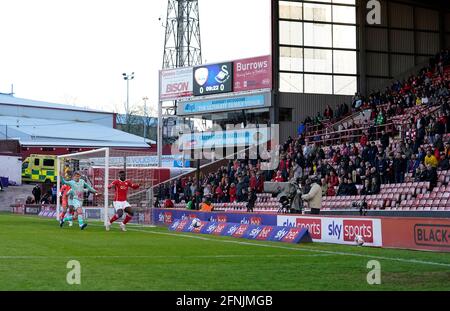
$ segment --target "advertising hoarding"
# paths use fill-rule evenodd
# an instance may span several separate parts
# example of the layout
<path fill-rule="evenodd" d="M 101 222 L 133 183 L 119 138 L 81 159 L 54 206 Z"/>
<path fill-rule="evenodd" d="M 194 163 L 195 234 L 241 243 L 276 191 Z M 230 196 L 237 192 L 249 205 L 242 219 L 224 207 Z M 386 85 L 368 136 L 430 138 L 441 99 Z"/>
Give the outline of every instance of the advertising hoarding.
<path fill-rule="evenodd" d="M 153 211 L 153 219 L 155 224 L 163 225 L 171 224 L 175 219 L 194 218 L 198 218 L 203 221 L 210 221 L 216 223 L 224 223 L 229 222 L 234 223 L 258 225 L 276 225 L 277 221 L 277 215 L 273 214 L 242 213 L 228 213 L 224 212 L 219 213 L 213 212 L 214 213 L 188 210 L 170 209 L 154 208 Z"/>
<path fill-rule="evenodd" d="M 240 146 L 254 146 L 264 144 L 270 142 L 270 129 L 266 127 L 259 127 L 261 128 L 233 129 L 227 130 L 227 129 L 211 132 L 207 132 L 187 133 L 180 136 L 177 142 L 180 150 L 184 150 L 207 149 Z"/>
<path fill-rule="evenodd" d="M 245 59 L 234 61 L 234 74 L 233 83 L 234 85 L 233 92 L 247 91 L 261 89 L 272 89 L 272 59 L 270 55 L 258 57 Z"/>
<path fill-rule="evenodd" d="M 292 243 L 311 242 L 311 240 L 307 229 L 295 228 L 289 228 L 277 226 L 257 225 L 230 223 L 220 223 L 205 221 L 200 221 L 199 227 L 195 227 L 192 225 L 193 221 L 187 217 L 183 219 L 175 219 L 169 226 L 169 230 L 173 231 L 205 234 L 227 236 L 237 238 L 243 238 L 252 240 L 269 241 Z"/>
<path fill-rule="evenodd" d="M 435 251 L 450 252 L 450 219 L 438 218 L 407 218 L 385 217 L 382 219 L 383 235 L 383 246 L 387 247 Z"/>
<path fill-rule="evenodd" d="M 186 97 L 189 97 L 193 95 L 193 67 L 188 67 L 184 68 L 180 68 L 160 71 L 160 101 L 164 101 L 175 100 Z"/>
<path fill-rule="evenodd" d="M 263 108 L 271 106 L 271 98 L 270 93 L 244 96 L 230 97 L 214 99 L 209 99 L 198 101 L 192 101 L 180 102 L 177 109 L 177 115 L 179 116 L 201 114 L 217 112 L 233 111 L 237 110 Z"/>
<path fill-rule="evenodd" d="M 355 237 L 358 235 L 362 236 L 364 240 L 364 245 L 371 246 L 383 246 L 381 219 L 363 218 L 328 217 L 316 217 L 294 216 L 277 216 L 277 225 L 280 226 L 295 227 L 308 229 L 314 242 L 322 242 L 338 244 L 355 244 Z"/>
<path fill-rule="evenodd" d="M 195 96 L 199 96 L 208 95 L 231 92 L 233 91 L 233 62 L 228 62 L 224 63 L 214 64 L 194 67 L 193 73 L 194 87 L 193 92 Z"/>

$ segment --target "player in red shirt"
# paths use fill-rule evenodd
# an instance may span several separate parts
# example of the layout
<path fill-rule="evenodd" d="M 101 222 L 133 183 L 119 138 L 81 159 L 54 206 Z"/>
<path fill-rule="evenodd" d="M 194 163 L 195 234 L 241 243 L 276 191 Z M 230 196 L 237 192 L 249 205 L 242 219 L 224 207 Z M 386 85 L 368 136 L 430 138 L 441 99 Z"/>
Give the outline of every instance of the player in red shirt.
<path fill-rule="evenodd" d="M 137 189 L 141 186 L 140 185 L 131 183 L 131 180 L 126 179 L 126 173 L 123 171 L 119 171 L 119 178 L 111 183 L 108 187 L 108 190 L 115 186 L 115 195 L 113 203 L 114 208 L 116 213 L 110 220 L 106 226 L 106 230 L 109 231 L 113 222 L 117 220 L 123 216 L 124 210 L 126 213 L 126 217 L 120 225 L 121 231 L 126 231 L 126 225 L 132 218 L 134 214 L 130 205 L 127 201 L 128 188 Z"/>
<path fill-rule="evenodd" d="M 73 215 L 74 214 L 74 210 L 69 208 L 68 201 L 68 193 L 71 189 L 72 188 L 68 185 L 62 185 L 60 189 L 61 205 L 61 212 L 59 216 L 59 220 L 64 219 L 66 213 L 68 212 L 72 214 Z M 73 226 L 72 221 L 70 221 L 69 224 L 69 226 Z"/>

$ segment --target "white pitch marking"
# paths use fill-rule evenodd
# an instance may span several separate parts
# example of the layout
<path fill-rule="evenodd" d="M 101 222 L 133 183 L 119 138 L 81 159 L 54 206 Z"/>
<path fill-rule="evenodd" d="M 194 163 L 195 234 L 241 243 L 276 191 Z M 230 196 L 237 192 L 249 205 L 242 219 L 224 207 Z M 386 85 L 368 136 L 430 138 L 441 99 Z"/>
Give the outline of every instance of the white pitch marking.
<path fill-rule="evenodd" d="M 443 263 L 411 259 L 407 259 L 395 257 L 389 257 L 374 255 L 370 255 L 354 253 L 331 251 L 315 249 L 304 247 L 297 247 L 297 248 L 259 243 L 217 239 L 212 239 L 206 237 L 172 233 L 168 232 L 157 232 L 130 228 L 129 231 L 143 232 L 143 233 L 164 235 L 188 238 L 210 241 L 243 245 L 247 245 L 252 246 L 273 248 L 290 250 L 295 251 L 302 251 L 313 252 L 332 255 L 350 256 L 366 258 L 373 259 L 377 259 L 395 261 L 406 263 L 419 264 L 439 266 L 448 267 L 450 268 L 450 263 Z M 27 218 L 43 220 L 48 220 L 50 219 L 28 216 L 21 216 Z M 102 227 L 104 226 L 92 224 L 91 226 Z M 145 227 L 144 225 L 139 227 Z"/>
<path fill-rule="evenodd" d="M 266 258 L 293 257 L 320 257 L 333 256 L 329 254 L 320 254 L 298 255 L 294 254 L 288 255 L 263 255 L 236 255 L 201 255 L 173 256 L 163 256 L 165 255 L 157 256 L 117 256 L 113 255 L 109 256 L 108 255 L 100 256 L 0 256 L 0 259 L 42 259 L 46 260 L 51 259 L 68 259 L 72 258 L 81 259 L 105 259 L 109 258 L 118 259 L 171 259 L 191 259 L 195 258 L 204 259 L 202 258 L 209 259 L 214 258 L 218 259 L 223 258 L 249 258 L 262 257 Z"/>
<path fill-rule="evenodd" d="M 183 234 L 167 233 L 161 232 L 157 232 L 135 229 L 129 229 L 130 231 L 134 231 L 147 233 L 154 234 L 166 235 L 197 239 L 211 241 L 244 245 L 263 247 L 282 249 L 297 251 L 302 251 L 315 252 L 325 254 L 333 255 L 350 256 L 374 259 L 386 260 L 417 264 L 434 265 L 448 267 L 450 268 L 450 263 L 442 263 L 427 261 L 411 259 L 406 259 L 394 257 L 389 257 L 374 255 L 370 255 L 354 253 L 321 250 L 317 249 L 313 249 L 305 247 L 300 247 L 296 248 L 283 246 L 263 244 L 264 243 L 257 243 L 238 241 L 229 240 L 213 239 L 205 237 L 200 237 Z"/>

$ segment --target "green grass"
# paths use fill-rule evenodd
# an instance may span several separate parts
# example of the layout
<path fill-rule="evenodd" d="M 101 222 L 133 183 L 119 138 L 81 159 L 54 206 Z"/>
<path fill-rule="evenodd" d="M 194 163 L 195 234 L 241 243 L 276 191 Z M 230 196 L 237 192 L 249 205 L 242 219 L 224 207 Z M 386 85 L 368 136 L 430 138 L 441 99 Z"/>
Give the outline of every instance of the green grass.
<path fill-rule="evenodd" d="M 55 220 L 7 214 L 0 214 L 0 290 L 196 290 L 450 290 L 450 254 L 311 243 L 295 245 L 271 242 L 260 242 L 202 235 L 169 232 L 167 228 L 146 228 L 138 226 L 129 226 L 129 232 L 120 232 L 117 225 L 108 233 L 99 224 L 91 222 L 85 232 L 76 227 L 60 229 Z M 370 259 L 377 259 L 381 264 L 381 285 L 368 285 L 366 281 L 368 270 L 366 266 Z M 81 263 L 81 285 L 67 285 L 66 274 L 70 271 L 66 267 L 67 262 L 73 259 Z"/>

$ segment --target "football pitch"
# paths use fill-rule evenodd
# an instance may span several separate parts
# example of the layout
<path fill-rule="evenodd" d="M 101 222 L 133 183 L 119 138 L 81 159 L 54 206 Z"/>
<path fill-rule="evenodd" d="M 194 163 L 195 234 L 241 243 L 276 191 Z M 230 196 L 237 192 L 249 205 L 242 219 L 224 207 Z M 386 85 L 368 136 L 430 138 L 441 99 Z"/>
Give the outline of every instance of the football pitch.
<path fill-rule="evenodd" d="M 0 218 L 0 290 L 123 290 L 128 291 L 145 290 L 180 291 L 203 290 L 253 290 L 257 291 L 298 290 L 450 290 L 450 254 L 311 243 L 296 245 L 272 242 L 262 242 L 231 238 L 171 232 L 166 228 L 129 225 L 127 232 L 121 232 L 116 223 L 110 232 L 106 232 L 100 223 L 91 222 L 83 232 L 77 226 L 60 228 L 55 220 L 1 213 Z M 367 281 L 368 268 L 366 263 L 376 259 L 380 264 L 381 285 L 369 285 Z M 71 259 L 80 262 L 81 284 L 69 285 L 65 277 L 72 270 L 66 266 Z"/>

